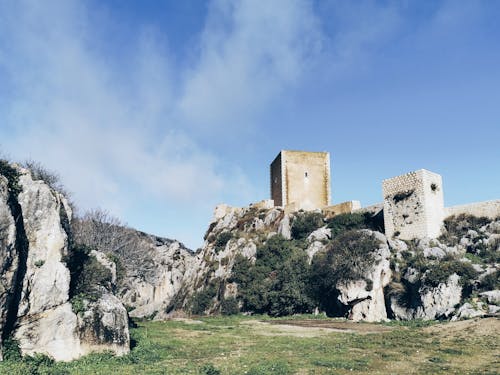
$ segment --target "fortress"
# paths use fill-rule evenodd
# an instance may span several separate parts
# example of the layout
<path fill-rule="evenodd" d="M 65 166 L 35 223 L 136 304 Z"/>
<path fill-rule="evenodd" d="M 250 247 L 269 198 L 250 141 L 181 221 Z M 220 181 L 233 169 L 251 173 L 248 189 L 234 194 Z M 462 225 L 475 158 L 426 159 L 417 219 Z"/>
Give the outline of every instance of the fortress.
<path fill-rule="evenodd" d="M 500 216 L 500 200 L 496 200 L 446 208 L 444 202 L 442 179 L 440 175 L 423 169 L 384 180 L 382 184 L 383 202 L 362 209 L 359 201 L 350 201 L 331 205 L 330 176 L 330 156 L 328 152 L 311 152 L 282 150 L 270 165 L 270 180 L 271 200 L 265 201 L 259 204 L 267 207 L 278 206 L 284 207 L 286 213 L 301 210 L 315 210 L 320 209 L 328 218 L 342 213 L 369 212 L 375 215 L 383 213 L 385 232 L 388 237 L 396 237 L 406 240 L 426 237 L 435 238 L 440 235 L 445 218 L 452 215 L 465 214 L 495 218 Z"/>

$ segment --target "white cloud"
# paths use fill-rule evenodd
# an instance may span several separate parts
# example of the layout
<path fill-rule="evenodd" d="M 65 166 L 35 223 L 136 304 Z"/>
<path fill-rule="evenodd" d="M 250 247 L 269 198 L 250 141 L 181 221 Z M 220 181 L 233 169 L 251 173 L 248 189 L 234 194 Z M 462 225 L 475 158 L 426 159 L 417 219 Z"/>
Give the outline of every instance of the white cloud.
<path fill-rule="evenodd" d="M 285 89 L 297 83 L 311 61 L 315 59 L 322 46 L 322 37 L 310 3 L 305 1 L 259 1 L 245 0 L 237 2 L 222 0 L 212 4 L 206 27 L 201 37 L 199 59 L 187 73 L 184 93 L 179 103 L 180 113 L 193 124 L 200 128 L 218 126 L 222 127 L 237 126 L 246 121 Z"/>
<path fill-rule="evenodd" d="M 224 162 L 225 171 L 219 169 L 221 162 L 206 145 L 202 147 L 190 133 L 201 123 L 213 126 L 208 130 L 227 129 L 235 119 L 251 116 L 283 89 L 299 80 L 306 64 L 317 49 L 321 40 L 311 8 L 303 1 L 241 2 L 216 1 L 211 4 L 206 26 L 200 38 L 200 54 L 190 69 L 173 71 L 164 37 L 150 30 L 139 30 L 137 39 L 129 41 L 127 62 L 115 57 L 112 50 L 105 54 L 106 44 L 99 32 L 85 3 L 67 1 L 22 1 L 0 5 L 0 78 L 4 84 L 0 92 L 8 93 L 0 103 L 0 143 L 8 154 L 18 160 L 32 158 L 60 173 L 69 190 L 74 192 L 76 203 L 84 209 L 97 206 L 106 208 L 119 215 L 139 196 L 160 201 L 162 206 L 177 207 L 183 206 L 194 215 L 206 212 L 208 202 L 218 202 L 229 196 L 249 200 L 253 188 L 243 172 L 234 164 Z"/>

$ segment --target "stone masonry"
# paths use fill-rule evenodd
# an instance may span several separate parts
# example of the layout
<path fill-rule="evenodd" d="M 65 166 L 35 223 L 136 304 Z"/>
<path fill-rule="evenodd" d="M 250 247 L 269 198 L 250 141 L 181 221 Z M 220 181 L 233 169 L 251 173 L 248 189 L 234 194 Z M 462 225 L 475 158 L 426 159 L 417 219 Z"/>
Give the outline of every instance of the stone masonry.
<path fill-rule="evenodd" d="M 272 163 L 270 168 L 271 188 L 271 196 L 276 206 L 281 206 L 290 211 L 319 209 L 330 205 L 330 157 L 328 152 L 311 152 L 282 150 Z"/>
<path fill-rule="evenodd" d="M 397 237 L 404 240 L 427 237 L 432 238 L 437 238 L 440 234 L 444 217 L 444 207 L 442 181 L 441 175 L 422 169 L 392 178 L 383 181 L 384 215 L 385 234 L 389 237 Z"/>

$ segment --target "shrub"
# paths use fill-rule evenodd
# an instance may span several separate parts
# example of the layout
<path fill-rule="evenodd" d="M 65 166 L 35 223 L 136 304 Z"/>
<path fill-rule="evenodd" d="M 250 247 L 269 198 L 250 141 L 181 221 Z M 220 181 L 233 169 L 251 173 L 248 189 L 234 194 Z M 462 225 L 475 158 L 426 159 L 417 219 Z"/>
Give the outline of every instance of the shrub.
<path fill-rule="evenodd" d="M 321 213 L 315 212 L 304 212 L 298 214 L 292 222 L 291 231 L 292 238 L 298 240 L 307 238 L 312 232 L 324 225 L 323 216 Z"/>
<path fill-rule="evenodd" d="M 221 374 L 221 371 L 216 368 L 213 364 L 209 363 L 204 365 L 203 365 L 201 369 L 200 370 L 200 374 L 203 375 L 217 375 Z"/>
<path fill-rule="evenodd" d="M 215 244 L 215 252 L 218 253 L 221 251 L 225 251 L 224 250 L 227 244 L 232 238 L 233 236 L 231 232 L 222 232 L 216 237 Z"/>
<path fill-rule="evenodd" d="M 485 291 L 494 290 L 500 289 L 500 271 L 498 270 L 497 270 L 491 273 L 490 273 L 483 277 L 480 283 L 480 289 Z"/>
<path fill-rule="evenodd" d="M 4 360 L 17 361 L 21 360 L 21 352 L 19 346 L 19 342 L 13 338 L 9 337 L 3 341 L 3 349 L 2 347 L 3 356 Z"/>
<path fill-rule="evenodd" d="M 328 228 L 330 228 L 332 233 L 332 238 L 342 233 L 350 230 L 361 229 L 368 229 L 380 231 L 384 232 L 383 223 L 383 217 L 380 215 L 373 216 L 373 215 L 367 212 L 365 213 L 349 213 L 337 215 L 332 218 L 328 220 Z"/>
<path fill-rule="evenodd" d="M 70 285 L 70 297 L 73 302 L 78 303 L 74 297 L 79 296 L 79 300 L 84 299 L 97 300 L 101 295 L 103 289 L 112 290 L 112 275 L 110 270 L 101 264 L 94 256 L 90 255 L 91 249 L 84 245 L 75 245 L 71 247 L 68 255 L 64 259 L 70 271 L 71 278 Z M 79 306 L 75 308 L 79 311 Z"/>
<path fill-rule="evenodd" d="M 314 306 L 314 302 L 309 294 L 309 267 L 306 253 L 293 241 L 284 239 L 280 234 L 272 237 L 263 245 L 257 248 L 255 264 L 242 256 L 236 257 L 230 281 L 238 282 L 238 297 L 243 303 L 243 310 L 258 313 L 267 313 L 273 316 L 278 316 L 311 312 Z"/>
<path fill-rule="evenodd" d="M 430 287 L 437 287 L 440 283 L 444 283 L 448 280 L 449 276 L 455 273 L 460 277 L 460 284 L 463 286 L 468 286 L 473 279 L 477 277 L 477 272 L 470 263 L 462 262 L 458 260 L 443 260 L 429 266 L 428 270 L 425 274 L 423 280 L 423 285 Z"/>
<path fill-rule="evenodd" d="M 372 268 L 376 261 L 374 250 L 378 248 L 380 242 L 373 237 L 363 232 L 355 231 L 350 231 L 340 234 L 334 238 L 329 247 L 326 251 L 317 253 L 312 260 L 311 275 L 311 285 L 318 301 L 327 313 L 334 313 L 335 305 L 331 302 L 336 300 L 337 294 L 337 284 L 340 282 L 346 282 L 364 279 L 366 272 Z M 371 286 L 367 281 L 367 289 Z"/>
<path fill-rule="evenodd" d="M 10 196 L 16 197 L 22 191 L 22 187 L 19 184 L 19 173 L 17 169 L 11 166 L 7 160 L 0 159 L 0 174 L 7 178 L 8 182 L 8 188 Z"/>
<path fill-rule="evenodd" d="M 200 315 L 204 314 L 211 305 L 214 298 L 217 294 L 217 290 L 216 286 L 212 284 L 202 290 L 195 293 L 191 299 L 190 308 L 191 313 L 196 315 Z"/>
<path fill-rule="evenodd" d="M 224 315 L 234 315 L 239 313 L 239 307 L 237 299 L 233 297 L 228 297 L 230 298 L 226 298 L 222 299 L 221 304 L 221 314 Z"/>
<path fill-rule="evenodd" d="M 463 214 L 458 215 L 453 215 L 445 219 L 444 222 L 445 231 L 439 238 L 440 241 L 448 244 L 454 246 L 458 244 L 461 238 L 465 236 L 469 230 L 473 230 L 477 231 L 483 226 L 489 223 L 491 220 L 486 217 L 478 217 L 471 215 Z"/>

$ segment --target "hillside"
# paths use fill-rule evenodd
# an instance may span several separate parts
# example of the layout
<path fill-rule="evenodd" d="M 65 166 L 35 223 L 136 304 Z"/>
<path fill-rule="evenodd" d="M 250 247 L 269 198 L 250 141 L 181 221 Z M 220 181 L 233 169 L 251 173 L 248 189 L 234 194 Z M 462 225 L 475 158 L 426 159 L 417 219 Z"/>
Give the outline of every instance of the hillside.
<path fill-rule="evenodd" d="M 111 350 L 119 356 L 130 352 L 128 318 L 163 320 L 188 316 L 250 314 L 276 317 L 309 314 L 371 322 L 393 320 L 455 320 L 499 315 L 500 219 L 460 215 L 447 218 L 442 235 L 437 239 L 425 238 L 409 241 L 386 237 L 380 212 L 363 211 L 326 217 L 321 211 L 286 212 L 281 208 L 258 204 L 241 208 L 219 205 L 206 233 L 203 247 L 194 253 L 177 241 L 135 231 L 99 209 L 73 218 L 71 205 L 53 178 L 37 166 L 28 169 L 2 161 L 0 165 L 0 241 L 2 258 L 0 304 L 3 353 L 7 359 L 27 355 L 47 355 L 57 360 L 71 360 L 95 351 Z"/>

